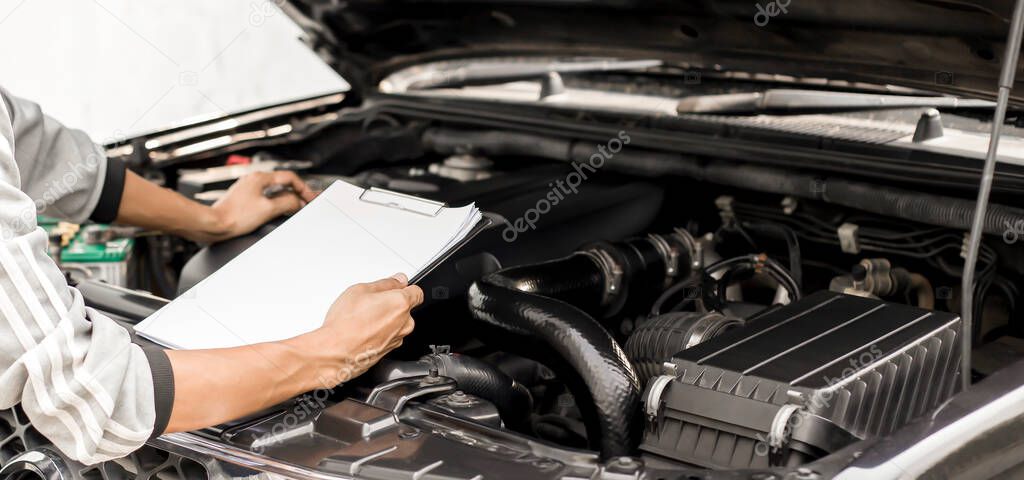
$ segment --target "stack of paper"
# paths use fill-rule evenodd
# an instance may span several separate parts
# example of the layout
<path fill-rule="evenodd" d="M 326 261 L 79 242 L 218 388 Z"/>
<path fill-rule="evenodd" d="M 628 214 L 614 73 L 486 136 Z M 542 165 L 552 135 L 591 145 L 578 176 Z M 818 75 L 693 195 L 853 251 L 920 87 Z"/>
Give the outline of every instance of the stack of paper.
<path fill-rule="evenodd" d="M 285 339 L 311 331 L 322 325 L 326 312 L 339 294 L 351 285 L 377 280 L 402 271 L 415 282 L 482 228 L 482 214 L 474 205 L 455 208 L 392 192 L 363 189 L 339 180 L 291 218 L 213 274 L 136 326 L 136 331 L 148 339 L 171 348 L 190 349 L 230 347 Z"/>

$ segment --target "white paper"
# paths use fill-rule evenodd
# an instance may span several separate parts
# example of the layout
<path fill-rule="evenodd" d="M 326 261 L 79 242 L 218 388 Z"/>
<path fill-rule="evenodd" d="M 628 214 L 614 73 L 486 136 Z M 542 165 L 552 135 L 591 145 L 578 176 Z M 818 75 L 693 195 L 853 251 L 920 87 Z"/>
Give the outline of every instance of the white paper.
<path fill-rule="evenodd" d="M 170 348 L 183 349 L 224 348 L 286 339 L 314 330 L 321 325 L 330 306 L 340 293 L 353 284 L 378 280 L 402 271 L 411 278 L 465 237 L 480 220 L 481 214 L 474 204 L 459 208 L 443 208 L 435 217 L 359 200 L 364 189 L 340 181 L 333 184 L 294 216 L 197 285 L 134 327 L 140 335 Z"/>

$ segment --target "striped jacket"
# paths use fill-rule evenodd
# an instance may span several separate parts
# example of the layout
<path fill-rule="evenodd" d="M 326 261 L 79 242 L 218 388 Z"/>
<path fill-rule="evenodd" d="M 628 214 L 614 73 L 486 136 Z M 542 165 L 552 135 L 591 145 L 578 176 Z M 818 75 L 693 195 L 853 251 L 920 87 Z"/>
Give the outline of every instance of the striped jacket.
<path fill-rule="evenodd" d="M 143 349 L 133 343 L 128 331 L 111 319 L 84 305 L 81 293 L 67 285 L 60 270 L 47 255 L 47 234 L 36 225 L 36 212 L 80 223 L 90 217 L 99 221 L 112 221 L 116 216 L 125 178 L 124 164 L 108 160 L 83 132 L 67 128 L 43 114 L 37 105 L 15 97 L 0 88 L 0 290 L 0 410 L 20 404 L 35 428 L 70 458 L 89 465 L 128 454 L 166 426 L 173 395 L 173 380 L 167 356 L 160 349 Z"/>

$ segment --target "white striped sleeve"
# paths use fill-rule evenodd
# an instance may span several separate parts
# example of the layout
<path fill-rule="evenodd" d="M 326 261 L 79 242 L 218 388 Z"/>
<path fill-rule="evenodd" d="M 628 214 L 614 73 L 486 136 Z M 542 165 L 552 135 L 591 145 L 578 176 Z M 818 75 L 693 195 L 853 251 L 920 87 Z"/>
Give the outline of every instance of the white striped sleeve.
<path fill-rule="evenodd" d="M 85 306 L 81 294 L 66 284 L 60 270 L 46 254 L 47 236 L 35 223 L 36 205 L 30 197 L 22 192 L 14 152 L 17 145 L 7 105 L 0 100 L 0 410 L 20 404 L 35 428 L 68 456 L 83 463 L 92 464 L 126 455 L 141 446 L 153 433 L 162 431 L 170 412 L 157 412 L 153 365 L 167 364 L 163 352 L 145 352 L 132 342 L 128 331 L 109 318 Z"/>

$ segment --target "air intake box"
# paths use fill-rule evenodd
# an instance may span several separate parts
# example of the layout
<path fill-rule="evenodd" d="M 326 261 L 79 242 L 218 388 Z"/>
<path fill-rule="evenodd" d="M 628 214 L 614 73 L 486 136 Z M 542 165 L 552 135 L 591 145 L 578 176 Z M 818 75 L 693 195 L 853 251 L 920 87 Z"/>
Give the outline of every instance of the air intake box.
<path fill-rule="evenodd" d="M 817 458 L 859 439 L 889 433 L 948 398 L 959 389 L 959 343 L 962 323 L 957 315 L 831 292 L 821 292 L 760 316 L 744 325 L 679 353 L 665 366 L 667 374 L 649 381 L 644 406 L 649 422 L 641 447 L 645 452 L 709 468 L 755 468 L 775 465 L 792 466 Z"/>

